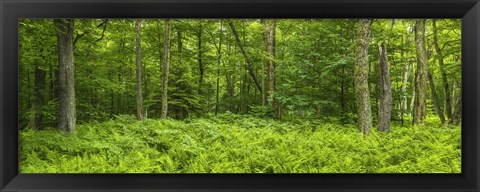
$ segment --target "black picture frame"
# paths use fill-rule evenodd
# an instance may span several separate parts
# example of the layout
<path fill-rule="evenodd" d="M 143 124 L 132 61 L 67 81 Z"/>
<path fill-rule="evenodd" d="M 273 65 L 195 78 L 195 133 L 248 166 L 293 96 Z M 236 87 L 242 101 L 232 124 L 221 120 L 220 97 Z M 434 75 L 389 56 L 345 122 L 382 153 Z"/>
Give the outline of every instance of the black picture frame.
<path fill-rule="evenodd" d="M 479 124 L 480 48 L 480 3 L 476 0 L 138 0 L 4 0 L 0 0 L 0 152 L 0 191 L 455 191 L 472 192 L 480 190 L 480 156 L 479 145 L 480 137 Z M 19 174 L 18 169 L 18 18 L 166 18 L 176 18 L 351 18 L 462 18 L 462 174 L 457 174 Z"/>

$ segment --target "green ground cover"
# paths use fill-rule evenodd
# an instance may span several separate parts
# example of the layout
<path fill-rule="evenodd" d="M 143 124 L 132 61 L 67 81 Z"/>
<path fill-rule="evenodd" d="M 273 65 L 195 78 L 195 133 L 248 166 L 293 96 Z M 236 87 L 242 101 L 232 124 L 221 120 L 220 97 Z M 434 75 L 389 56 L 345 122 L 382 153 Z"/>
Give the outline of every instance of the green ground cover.
<path fill-rule="evenodd" d="M 100 123 L 79 124 L 75 134 L 66 134 L 55 129 L 37 130 L 28 129 L 20 131 L 20 173 L 27 173 L 461 173 L 461 126 L 444 126 L 432 116 L 427 119 L 427 126 L 411 126 L 409 121 L 403 126 L 394 121 L 390 134 L 384 134 L 374 131 L 372 135 L 364 137 L 357 130 L 355 124 L 340 124 L 333 122 L 314 120 L 281 121 L 229 114 L 223 114 L 216 117 L 195 119 L 181 121 L 173 120 L 157 120 L 147 119 L 142 122 L 138 121 L 132 116 L 119 116 L 112 120 Z"/>

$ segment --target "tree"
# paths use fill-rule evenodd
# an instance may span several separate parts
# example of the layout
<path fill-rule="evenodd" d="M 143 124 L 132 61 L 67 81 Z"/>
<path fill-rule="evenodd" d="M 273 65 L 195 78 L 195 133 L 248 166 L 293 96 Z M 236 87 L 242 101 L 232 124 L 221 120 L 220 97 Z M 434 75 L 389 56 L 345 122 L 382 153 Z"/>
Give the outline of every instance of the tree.
<path fill-rule="evenodd" d="M 143 101 L 142 90 L 142 64 L 141 59 L 142 61 L 141 54 L 141 21 L 140 19 L 136 19 L 135 25 L 136 33 L 136 83 L 137 81 L 136 88 L 136 99 L 137 119 L 142 121 L 143 117 Z"/>
<path fill-rule="evenodd" d="M 163 51 L 163 55 L 162 76 L 162 95 L 161 102 L 162 100 L 161 117 L 163 119 L 165 119 L 167 115 L 168 103 L 168 99 L 167 95 L 168 85 L 169 65 L 170 45 L 170 40 L 171 20 L 166 18 L 165 23 L 165 30 Z"/>
<path fill-rule="evenodd" d="M 378 131 L 390 132 L 390 125 L 392 106 L 392 94 L 390 78 L 390 73 L 387 55 L 387 52 L 385 43 L 381 43 L 379 46 L 379 59 L 381 72 L 380 87 L 380 103 L 378 112 L 379 118 L 379 124 Z"/>
<path fill-rule="evenodd" d="M 223 31 L 223 24 L 221 19 L 220 21 L 220 25 L 219 40 L 218 47 L 214 42 L 214 44 L 217 49 L 217 69 L 216 88 L 216 98 L 215 111 L 215 115 L 219 114 L 218 113 L 219 107 L 219 103 L 220 79 L 220 72 L 221 54 L 222 41 Z"/>
<path fill-rule="evenodd" d="M 203 86 L 204 82 L 204 69 L 205 71 L 204 65 L 202 61 L 202 31 L 203 29 L 201 23 L 198 27 L 197 37 L 198 41 L 198 56 L 197 61 L 198 59 L 199 77 L 198 84 L 199 88 L 198 92 L 201 96 L 203 94 L 202 91 Z"/>
<path fill-rule="evenodd" d="M 416 51 L 417 61 L 417 67 L 415 79 L 415 95 L 416 95 L 414 108 L 413 125 L 419 125 L 424 124 L 426 119 L 426 104 L 427 82 L 428 61 L 425 46 L 425 19 L 416 19 L 415 32 Z"/>
<path fill-rule="evenodd" d="M 450 87 L 445 69 L 444 58 L 443 54 L 438 42 L 438 29 L 436 23 L 436 19 L 433 19 L 432 23 L 433 27 L 433 34 L 434 42 L 433 42 L 437 55 L 438 61 L 440 68 L 443 85 L 445 97 L 445 108 L 448 120 L 452 118 L 452 102 L 451 98 Z M 441 121 L 444 122 L 444 121 L 445 120 Z M 443 110 L 442 113 L 443 115 Z"/>
<path fill-rule="evenodd" d="M 268 68 L 267 72 L 268 84 L 267 99 L 267 103 L 273 108 L 274 104 L 274 100 L 275 78 L 275 40 L 276 24 L 276 20 L 274 19 L 268 19 L 270 20 L 266 20 L 267 37 L 266 37 L 268 56 Z"/>
<path fill-rule="evenodd" d="M 357 108 L 358 122 L 358 127 L 359 131 L 363 133 L 364 136 L 371 133 L 371 128 L 372 120 L 370 100 L 370 95 L 368 87 L 368 49 L 370 34 L 370 30 L 372 21 L 369 19 L 360 19 L 357 24 L 356 35 L 356 45 L 355 68 L 354 74 L 355 78 L 355 88 Z"/>
<path fill-rule="evenodd" d="M 58 124 L 58 128 L 68 133 L 75 131 L 76 123 L 75 83 L 75 69 L 73 51 L 73 39 L 74 19 L 54 19 L 54 23 L 56 28 L 57 41 L 58 55 L 59 67 L 58 65 L 59 76 L 59 101 Z"/>
<path fill-rule="evenodd" d="M 237 32 L 232 21 L 229 21 L 229 25 L 235 37 L 235 39 L 245 59 L 248 70 L 250 75 L 254 81 L 255 85 L 256 85 L 258 90 L 262 93 L 262 88 L 256 76 L 250 59 L 247 55 L 242 44 L 241 43 Z"/>
<path fill-rule="evenodd" d="M 45 81 L 46 73 L 44 69 L 40 66 L 40 61 L 36 61 L 35 68 L 35 73 L 34 77 L 35 85 L 34 87 L 35 91 L 35 99 L 33 105 L 34 110 L 33 127 L 35 129 L 41 129 L 44 127 L 42 126 L 43 118 L 42 110 L 45 100 Z"/>

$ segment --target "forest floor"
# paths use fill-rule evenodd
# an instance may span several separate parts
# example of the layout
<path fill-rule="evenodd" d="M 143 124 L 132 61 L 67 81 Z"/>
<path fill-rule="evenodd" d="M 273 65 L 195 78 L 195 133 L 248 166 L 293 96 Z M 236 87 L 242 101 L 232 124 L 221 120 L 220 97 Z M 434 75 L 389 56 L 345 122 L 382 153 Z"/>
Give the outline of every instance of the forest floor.
<path fill-rule="evenodd" d="M 393 122 L 390 134 L 383 134 L 374 130 L 372 136 L 362 137 L 354 124 L 341 124 L 315 120 L 280 121 L 230 114 L 222 114 L 216 117 L 193 119 L 184 121 L 147 119 L 142 122 L 138 121 L 132 116 L 120 116 L 108 122 L 79 124 L 75 134 L 66 134 L 53 128 L 37 131 L 29 129 L 20 131 L 20 173 L 27 173 L 461 173 L 461 126 L 443 126 L 433 117 L 428 118 L 427 126 L 411 126 L 409 121 L 403 126 L 397 122 Z"/>

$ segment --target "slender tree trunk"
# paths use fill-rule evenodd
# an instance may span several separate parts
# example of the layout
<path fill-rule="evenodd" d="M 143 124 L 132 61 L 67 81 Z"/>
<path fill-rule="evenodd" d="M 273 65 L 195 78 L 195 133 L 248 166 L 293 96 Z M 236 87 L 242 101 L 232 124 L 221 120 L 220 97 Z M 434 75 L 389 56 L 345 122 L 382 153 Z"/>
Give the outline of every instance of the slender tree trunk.
<path fill-rule="evenodd" d="M 410 111 L 412 118 L 412 123 L 413 125 L 413 120 L 415 117 L 415 109 L 414 111 L 416 97 L 416 93 L 415 82 L 416 82 L 417 74 L 415 70 L 415 68 L 412 72 L 414 77 L 412 78 L 412 82 L 409 84 L 412 86 L 410 86 L 412 90 L 412 96 L 411 98 L 409 108 L 410 106 Z M 413 69 L 413 66 L 412 67 Z"/>
<path fill-rule="evenodd" d="M 235 37 L 237 43 L 240 48 L 241 51 L 245 58 L 247 65 L 248 70 L 250 75 L 254 81 L 256 86 L 257 86 L 258 90 L 262 93 L 262 88 L 254 72 L 254 70 L 250 60 L 246 54 L 246 53 L 241 43 L 232 21 L 229 21 L 229 25 Z"/>
<path fill-rule="evenodd" d="M 54 83 L 53 68 L 53 64 L 49 64 L 49 88 L 50 86 L 49 93 L 49 100 L 54 100 L 54 95 L 55 97 L 54 91 L 55 87 L 54 89 Z"/>
<path fill-rule="evenodd" d="M 267 102 L 273 109 L 274 105 L 274 94 L 275 86 L 274 82 L 275 76 L 275 40 L 276 26 L 276 22 L 275 18 L 270 20 L 266 20 L 267 36 L 266 40 L 267 40 L 268 63 L 267 75 L 268 81 L 267 100 Z"/>
<path fill-rule="evenodd" d="M 198 84 L 199 88 L 198 92 L 201 96 L 203 94 L 202 91 L 204 79 L 204 67 L 202 61 L 202 25 L 200 25 L 198 31 L 197 35 L 198 39 L 198 58 L 199 76 Z"/>
<path fill-rule="evenodd" d="M 357 108 L 358 120 L 358 127 L 359 131 L 363 133 L 364 136 L 371 133 L 372 117 L 371 113 L 370 96 L 368 85 L 368 49 L 370 34 L 370 30 L 372 21 L 369 19 L 360 19 L 357 24 L 356 35 L 356 62 L 354 74 L 355 78 L 355 88 Z"/>
<path fill-rule="evenodd" d="M 445 118 L 440 106 L 439 100 L 437 96 L 435 85 L 433 80 L 432 71 L 433 70 L 429 70 L 428 73 L 428 77 L 429 85 L 431 89 L 433 102 L 434 102 L 435 111 L 436 113 L 439 117 L 443 125 L 445 122 Z"/>
<path fill-rule="evenodd" d="M 142 77 L 141 48 L 141 21 L 140 19 L 136 19 L 135 25 L 136 33 L 136 83 L 137 81 L 136 90 L 136 99 L 137 119 L 142 121 L 143 117 L 143 106 L 142 85 Z"/>
<path fill-rule="evenodd" d="M 381 43 L 379 47 L 380 65 L 381 72 L 380 89 L 380 103 L 378 112 L 379 114 L 379 124 L 378 131 L 390 132 L 390 125 L 392 105 L 392 94 L 391 87 L 390 74 L 387 53 L 385 43 Z"/>
<path fill-rule="evenodd" d="M 461 95 L 460 93 L 458 101 L 456 103 L 454 112 L 456 112 L 453 115 L 452 121 L 451 123 L 455 125 L 459 125 L 461 123 L 462 113 L 462 100 Z"/>
<path fill-rule="evenodd" d="M 452 118 L 448 120 L 448 122 L 446 123 L 457 125 L 462 122 L 461 121 L 462 109 L 461 93 L 460 92 L 457 96 L 457 84 L 455 83 L 453 83 L 452 94 L 452 99 L 454 106 L 452 106 Z"/>
<path fill-rule="evenodd" d="M 59 103 L 58 124 L 58 128 L 68 133 L 75 131 L 76 123 L 75 89 L 75 69 L 73 51 L 73 39 L 74 19 L 54 19 L 54 23 L 56 28 L 58 55 L 59 66 L 58 67 L 59 75 L 58 73 L 59 81 Z"/>
<path fill-rule="evenodd" d="M 163 56 L 162 77 L 162 95 L 161 102 L 162 100 L 161 117 L 163 119 L 165 119 L 167 115 L 168 105 L 167 93 L 168 87 L 169 64 L 170 46 L 170 37 L 171 23 L 170 19 L 166 19 L 165 22 L 165 32 L 164 45 L 163 47 L 164 51 Z"/>
<path fill-rule="evenodd" d="M 219 103 L 219 87 L 220 73 L 221 55 L 222 38 L 223 34 L 223 27 L 222 20 L 220 20 L 220 30 L 221 28 L 219 35 L 219 44 L 217 52 L 217 71 L 216 88 L 216 98 L 215 113 L 215 117 L 218 113 Z"/>
<path fill-rule="evenodd" d="M 439 48 L 438 39 L 438 30 L 436 25 L 436 21 L 437 20 L 433 19 L 433 32 L 434 42 L 435 51 L 436 51 L 439 64 L 442 78 L 444 91 L 445 97 L 445 108 L 448 120 L 452 118 L 452 102 L 450 90 L 450 86 L 448 80 L 445 68 L 444 60 L 443 54 L 440 47 Z"/>
<path fill-rule="evenodd" d="M 427 54 L 425 48 L 425 19 L 417 19 L 415 29 L 416 54 L 417 56 L 417 72 L 415 86 L 416 93 L 415 106 L 414 125 L 420 125 L 425 123 L 426 115 L 426 103 L 427 81 L 427 77 L 428 65 Z"/>
<path fill-rule="evenodd" d="M 401 64 L 405 67 L 403 67 L 402 78 L 401 82 L 402 82 L 400 90 L 401 92 L 401 99 L 400 104 L 401 116 L 402 126 L 404 123 L 404 114 L 406 113 L 408 102 L 406 93 L 407 83 L 409 78 L 410 70 L 412 63 L 410 59 L 405 59 L 405 54 L 402 48 L 401 54 L 402 60 L 405 63 Z M 410 41 L 408 35 L 408 31 L 405 40 L 405 46 L 409 46 L 410 45 Z"/>
<path fill-rule="evenodd" d="M 34 75 L 35 81 L 34 91 L 35 93 L 35 99 L 33 104 L 34 112 L 33 128 L 36 129 L 43 129 L 43 119 L 42 108 L 44 104 L 45 98 L 45 83 L 46 73 L 39 65 L 38 60 L 35 66 L 35 77 Z"/>
<path fill-rule="evenodd" d="M 226 69 L 226 65 L 224 61 L 223 65 L 224 65 L 226 81 L 227 85 L 227 93 L 229 100 L 228 109 L 230 112 L 234 112 L 235 108 L 234 104 L 232 104 L 234 100 L 234 79 L 233 75 L 229 73 Z M 231 53 L 231 48 L 230 43 L 229 45 L 227 40 L 226 42 L 227 50 L 227 54 L 230 55 Z"/>

